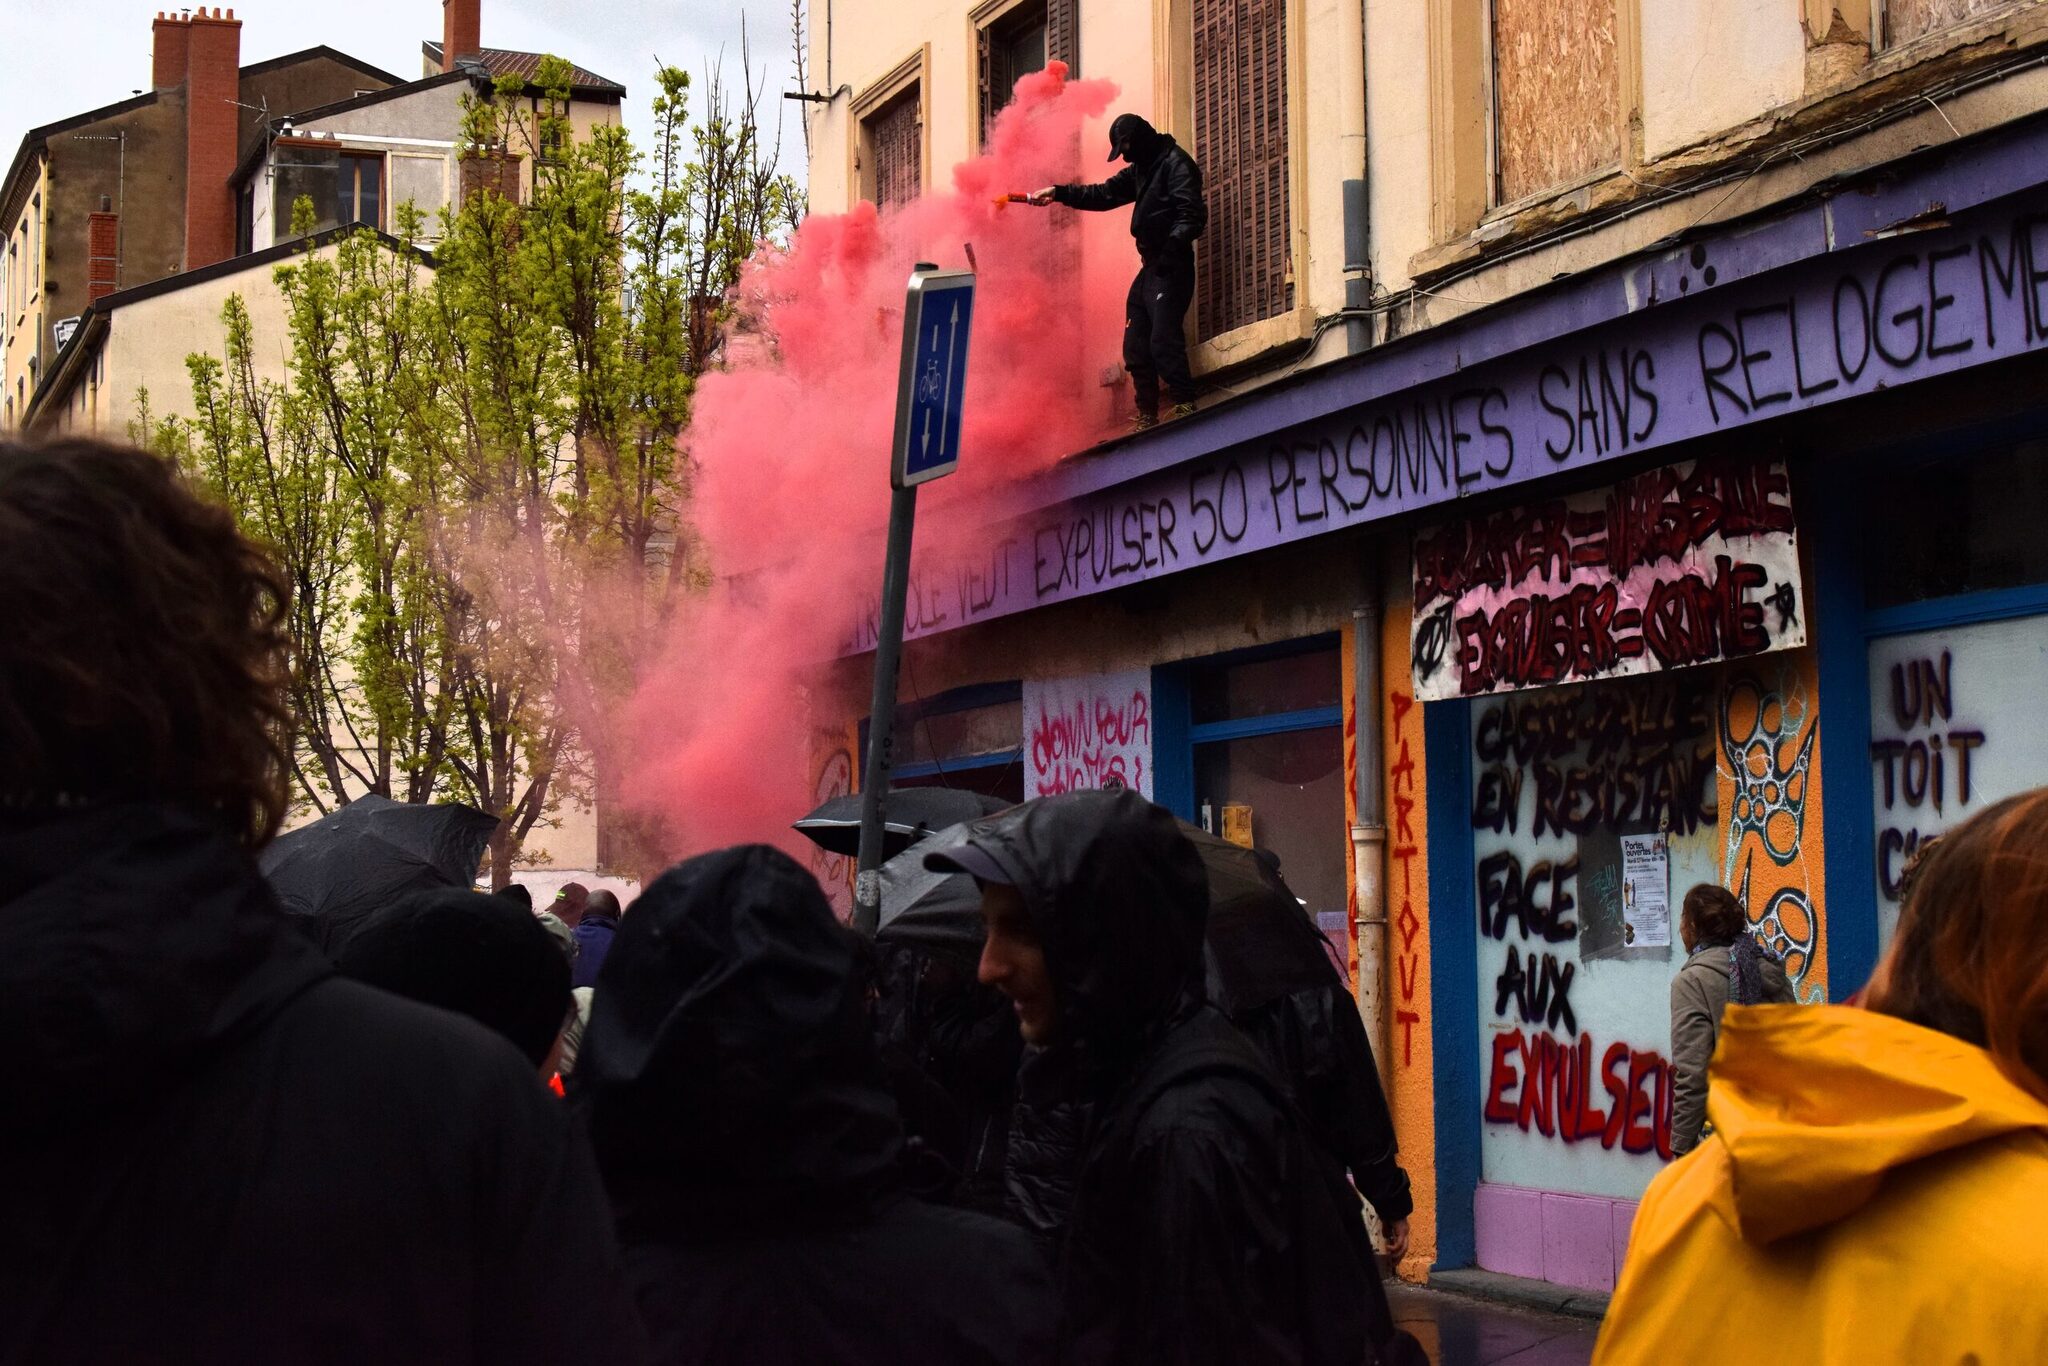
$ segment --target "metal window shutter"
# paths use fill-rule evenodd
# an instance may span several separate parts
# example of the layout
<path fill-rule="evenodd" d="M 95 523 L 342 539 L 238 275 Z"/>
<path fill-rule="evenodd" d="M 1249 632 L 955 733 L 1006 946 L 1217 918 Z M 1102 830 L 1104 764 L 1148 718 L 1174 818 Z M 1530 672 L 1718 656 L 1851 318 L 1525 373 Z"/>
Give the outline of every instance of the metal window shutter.
<path fill-rule="evenodd" d="M 1210 223 L 1197 251 L 1197 334 L 1204 339 L 1283 313 L 1292 307 L 1284 0 L 1193 0 L 1194 154 L 1204 173 Z"/>
<path fill-rule="evenodd" d="M 921 192 L 921 151 L 920 106 L 918 87 L 914 86 L 874 117 L 870 126 L 875 165 L 874 174 L 875 203 L 882 209 L 914 201 Z"/>
<path fill-rule="evenodd" d="M 992 107 L 992 94 L 994 86 L 994 56 L 990 30 L 985 25 L 976 31 L 977 53 L 977 76 L 979 121 L 981 138 L 986 141 L 996 111 Z"/>
<path fill-rule="evenodd" d="M 1059 61 L 1066 64 L 1070 80 L 1081 75 L 1079 56 L 1079 0 L 1046 0 L 1046 51 L 1048 61 Z"/>

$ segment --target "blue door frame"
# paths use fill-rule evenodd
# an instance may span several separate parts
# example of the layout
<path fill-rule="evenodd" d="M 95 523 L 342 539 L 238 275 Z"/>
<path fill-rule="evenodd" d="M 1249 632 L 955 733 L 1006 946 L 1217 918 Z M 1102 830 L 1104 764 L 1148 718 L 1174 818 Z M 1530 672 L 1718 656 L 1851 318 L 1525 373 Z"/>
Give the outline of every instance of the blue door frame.
<path fill-rule="evenodd" d="M 1862 455 L 1829 455 L 1814 462 L 1810 487 L 1814 496 L 1802 511 L 1802 522 L 1817 535 L 1812 616 L 1820 682 L 1821 771 L 1824 799 L 1827 961 L 1830 995 L 1844 1000 L 1868 982 L 1880 953 L 1868 658 L 1873 640 L 1928 629 L 2048 613 L 2048 583 L 1998 589 L 1873 609 L 1865 599 L 1865 556 L 1880 550 L 1860 511 L 1870 489 L 1899 458 L 1930 455 L 1928 443 Z M 2048 425 L 2036 420 L 1960 430 L 1943 436 L 1930 453 L 1960 459 L 1973 452 L 2041 435 Z"/>
<path fill-rule="evenodd" d="M 1197 817 L 1194 778 L 1194 749 L 1201 744 L 1344 724 L 1341 705 L 1199 724 L 1192 723 L 1190 680 L 1196 671 L 1334 649 L 1342 638 L 1333 632 L 1153 667 L 1153 800 L 1191 824 Z"/>

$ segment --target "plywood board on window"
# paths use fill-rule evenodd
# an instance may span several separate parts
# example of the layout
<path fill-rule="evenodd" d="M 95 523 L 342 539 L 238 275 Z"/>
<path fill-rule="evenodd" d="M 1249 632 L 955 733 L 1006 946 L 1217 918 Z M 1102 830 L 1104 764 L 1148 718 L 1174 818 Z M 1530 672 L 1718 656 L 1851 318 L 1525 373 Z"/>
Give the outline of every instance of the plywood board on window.
<path fill-rule="evenodd" d="M 1621 160 L 1623 125 L 1616 0 L 1492 0 L 1496 123 L 1497 202 L 1508 203 L 1574 182 Z"/>
<path fill-rule="evenodd" d="M 1886 46 L 1896 46 L 2001 9 L 2014 8 L 2019 0 L 1884 0 L 1883 11 L 1884 41 Z"/>

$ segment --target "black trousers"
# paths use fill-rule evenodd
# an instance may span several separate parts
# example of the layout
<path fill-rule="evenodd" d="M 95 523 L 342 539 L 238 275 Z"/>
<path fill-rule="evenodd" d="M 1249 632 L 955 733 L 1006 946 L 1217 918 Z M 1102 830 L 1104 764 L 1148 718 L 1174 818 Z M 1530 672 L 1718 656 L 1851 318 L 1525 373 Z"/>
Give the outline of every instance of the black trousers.
<path fill-rule="evenodd" d="M 1159 392 L 1162 382 L 1173 402 L 1194 402 L 1197 392 L 1188 366 L 1183 323 L 1194 292 L 1195 276 L 1193 248 L 1169 248 L 1143 261 L 1127 297 L 1123 360 L 1133 379 L 1137 410 L 1156 416 L 1159 408 Z"/>

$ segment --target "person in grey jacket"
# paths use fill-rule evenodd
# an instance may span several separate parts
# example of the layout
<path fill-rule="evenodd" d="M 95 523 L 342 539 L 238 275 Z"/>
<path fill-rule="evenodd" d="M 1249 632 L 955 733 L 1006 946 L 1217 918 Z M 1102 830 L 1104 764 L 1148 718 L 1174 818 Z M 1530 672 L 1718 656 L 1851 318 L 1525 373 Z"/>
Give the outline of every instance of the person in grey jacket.
<path fill-rule="evenodd" d="M 1683 900 L 1678 930 L 1690 957 L 1671 983 L 1670 1000 L 1674 1084 L 1671 1146 L 1674 1156 L 1683 1156 L 1698 1143 L 1705 1122 L 1709 1064 L 1715 1049 L 1722 1012 L 1728 1004 L 1792 1003 L 1796 998 L 1781 962 L 1764 950 L 1749 933 L 1746 912 L 1731 892 L 1717 885 L 1705 882 L 1690 889 Z"/>

